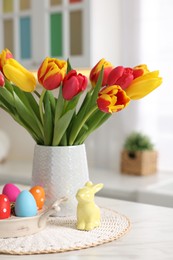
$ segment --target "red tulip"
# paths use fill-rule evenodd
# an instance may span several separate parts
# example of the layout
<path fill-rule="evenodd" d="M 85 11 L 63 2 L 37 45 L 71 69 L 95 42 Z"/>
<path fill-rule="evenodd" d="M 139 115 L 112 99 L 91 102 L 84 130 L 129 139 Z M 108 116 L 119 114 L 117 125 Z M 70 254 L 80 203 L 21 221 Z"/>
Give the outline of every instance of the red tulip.
<path fill-rule="evenodd" d="M 83 75 L 79 73 L 78 75 L 75 70 L 71 70 L 65 77 L 63 83 L 62 94 L 65 100 L 70 100 L 75 96 L 82 91 L 84 91 L 86 89 L 88 81 L 86 77 Z"/>
<path fill-rule="evenodd" d="M 110 73 L 108 77 L 107 84 L 111 86 L 112 85 L 118 85 L 123 89 L 125 89 L 130 85 L 134 78 L 133 73 L 133 69 L 131 68 L 125 68 L 121 66 L 117 66 L 119 67 L 114 68 Z"/>
<path fill-rule="evenodd" d="M 4 77 L 1 71 L 0 72 L 0 87 L 3 87 L 5 83 Z"/>
<path fill-rule="evenodd" d="M 99 109 L 104 112 L 106 113 L 110 113 L 117 112 L 121 110 L 126 107 L 129 103 L 130 102 L 130 98 L 126 95 L 126 93 L 121 87 L 117 85 L 112 85 L 114 86 L 108 86 L 104 88 L 99 92 L 99 96 L 97 100 L 97 104 Z"/>
<path fill-rule="evenodd" d="M 104 59 L 101 59 L 93 68 L 90 73 L 90 80 L 93 87 L 96 85 L 99 75 L 101 71 L 102 67 L 104 67 L 104 71 L 103 76 L 102 86 L 105 86 L 107 83 L 107 79 L 109 74 L 112 70 L 113 68 L 112 64 Z"/>
<path fill-rule="evenodd" d="M 48 90 L 52 90 L 58 88 L 61 84 L 65 76 L 66 71 L 67 67 L 67 62 L 63 60 L 59 60 L 54 58 L 46 58 L 42 63 L 38 71 L 38 80 L 41 85 L 46 89 Z"/>

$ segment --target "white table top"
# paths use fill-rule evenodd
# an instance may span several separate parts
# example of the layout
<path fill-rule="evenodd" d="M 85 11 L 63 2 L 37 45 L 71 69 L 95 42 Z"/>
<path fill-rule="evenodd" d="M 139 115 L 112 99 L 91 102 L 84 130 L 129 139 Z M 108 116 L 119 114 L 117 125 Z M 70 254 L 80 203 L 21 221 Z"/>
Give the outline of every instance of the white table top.
<path fill-rule="evenodd" d="M 125 236 L 118 240 L 99 246 L 87 249 L 57 254 L 36 255 L 26 256 L 0 255 L 1 260 L 10 259 L 14 260 L 15 259 L 19 260 L 28 259 L 36 260 L 41 259 L 74 259 L 72 260 L 81 259 L 116 259 L 120 260 L 127 259 L 135 259 L 140 260 L 155 259 L 160 260 L 169 259 L 173 259 L 173 208 L 168 208 L 155 206 L 137 203 L 105 198 L 97 197 L 95 202 L 100 206 L 106 207 L 117 211 L 127 216 L 131 221 L 132 226 L 130 231 Z"/>

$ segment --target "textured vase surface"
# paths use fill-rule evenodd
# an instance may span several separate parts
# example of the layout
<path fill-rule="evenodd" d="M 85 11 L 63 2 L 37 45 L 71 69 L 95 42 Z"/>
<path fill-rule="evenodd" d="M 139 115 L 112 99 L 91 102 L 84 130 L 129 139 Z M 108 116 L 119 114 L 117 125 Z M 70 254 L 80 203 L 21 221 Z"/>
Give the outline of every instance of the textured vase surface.
<path fill-rule="evenodd" d="M 57 214 L 60 216 L 65 216 L 76 215 L 76 209 L 77 205 L 76 194 L 78 189 L 84 186 L 84 185 L 89 179 L 88 167 L 87 160 L 85 144 L 74 146 L 44 146 L 36 145 L 34 151 L 33 163 L 32 176 L 32 186 L 38 185 L 42 186 L 45 190 L 46 196 L 46 204 L 47 206 L 51 205 L 54 201 L 61 197 L 67 196 L 68 200 L 60 205 L 61 211 Z"/>

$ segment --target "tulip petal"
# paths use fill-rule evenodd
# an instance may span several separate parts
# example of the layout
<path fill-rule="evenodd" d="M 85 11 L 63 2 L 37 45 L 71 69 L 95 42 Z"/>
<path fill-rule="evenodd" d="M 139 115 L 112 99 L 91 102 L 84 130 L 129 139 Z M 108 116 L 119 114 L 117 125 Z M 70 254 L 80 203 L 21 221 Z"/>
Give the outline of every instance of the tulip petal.
<path fill-rule="evenodd" d="M 110 86 L 106 87 L 99 92 L 99 96 L 97 100 L 97 104 L 99 109 L 104 112 L 106 113 L 110 113 L 117 112 L 121 110 L 126 107 L 129 103 L 130 102 L 130 98 L 126 95 L 126 93 L 121 87 L 117 85 L 112 85 L 114 86 Z"/>
<path fill-rule="evenodd" d="M 18 62 L 14 59 L 10 58 L 12 59 L 8 59 L 5 64 L 5 65 L 9 65 L 16 68 L 24 73 L 31 73 Z"/>
<path fill-rule="evenodd" d="M 159 78 L 150 78 L 143 80 L 139 82 L 134 82 L 125 90 L 127 95 L 132 99 L 135 100 L 143 98 L 145 96 L 151 92 L 159 86 L 160 86 L 162 82 L 162 78 L 158 77 Z"/>
<path fill-rule="evenodd" d="M 11 52 L 7 49 L 7 48 L 3 50 L 0 55 L 0 69 L 1 71 L 3 67 L 8 59 L 13 58 L 13 56 Z"/>
<path fill-rule="evenodd" d="M 58 73 L 54 74 L 51 76 L 45 78 L 47 79 L 44 79 L 42 84 L 43 84 L 45 89 L 50 90 L 52 90 L 60 86 L 62 79 L 62 75 Z"/>
<path fill-rule="evenodd" d="M 134 79 L 133 82 L 133 83 L 140 82 L 142 80 L 146 80 L 152 78 L 157 78 L 159 75 L 159 71 L 158 70 L 156 71 L 150 72 L 143 75 Z"/>
<path fill-rule="evenodd" d="M 137 74 L 139 73 L 139 74 L 141 74 L 140 76 L 150 72 L 146 64 L 140 64 L 140 65 L 138 65 L 133 68 L 133 72 L 135 72 L 134 74 L 136 73 L 136 75 L 135 78 L 136 78 L 136 76 L 138 77 L 138 75 Z M 139 71 L 137 73 L 135 71 Z M 141 74 L 141 71 L 142 71 L 142 74 Z"/>
<path fill-rule="evenodd" d="M 64 98 L 64 99 L 69 100 L 71 100 L 74 96 L 78 94 L 79 90 L 79 83 L 77 77 L 72 76 L 69 80 L 67 80 L 65 84 L 63 86 L 62 90 L 62 94 Z"/>
<path fill-rule="evenodd" d="M 48 63 L 48 59 L 50 58 L 46 57 L 48 58 L 44 58 L 46 59 L 44 60 L 39 68 L 38 73 L 38 78 L 42 78 L 47 69 Z"/>
<path fill-rule="evenodd" d="M 3 87 L 5 82 L 4 77 L 4 76 L 1 72 L 0 70 L 0 87 Z"/>
<path fill-rule="evenodd" d="M 100 96 L 97 100 L 97 104 L 100 110 L 106 113 L 110 113 L 109 108 L 110 102 L 111 104 L 111 99 L 108 95 L 104 94 Z"/>
<path fill-rule="evenodd" d="M 116 85 L 119 85 L 123 90 L 127 88 L 133 80 L 133 75 L 125 75 L 125 73 L 122 77 L 117 80 Z"/>
<path fill-rule="evenodd" d="M 3 68 L 4 73 L 7 78 L 8 79 L 13 82 L 16 86 L 23 90 L 27 92 L 31 92 L 35 89 L 36 85 L 36 80 L 32 73 L 26 70 L 27 71 L 20 70 L 18 66 L 18 68 L 13 66 L 9 64 L 5 64 Z"/>
<path fill-rule="evenodd" d="M 68 72 L 63 81 L 63 85 L 62 92 L 63 98 L 67 100 L 70 100 L 78 94 L 86 89 L 88 81 L 86 77 L 87 76 L 82 75 L 81 73 L 77 74 L 76 70 L 72 70 Z"/>
<path fill-rule="evenodd" d="M 59 60 L 54 58 L 51 58 L 47 57 L 42 63 L 39 68 L 38 71 L 38 80 L 41 85 L 47 89 L 52 90 L 59 87 L 61 83 L 62 80 L 64 79 L 67 68 L 67 62 L 63 60 Z"/>
<path fill-rule="evenodd" d="M 115 85 L 118 79 L 122 76 L 124 71 L 124 67 L 123 66 L 119 66 L 115 68 L 109 73 L 109 74 L 107 82 L 108 85 Z"/>
<path fill-rule="evenodd" d="M 105 86 L 107 83 L 107 79 L 109 74 L 113 68 L 112 64 L 104 59 L 101 59 L 92 69 L 90 73 L 90 76 L 89 76 L 92 86 L 95 87 L 101 71 L 102 67 L 104 68 L 103 80 L 102 81 L 102 86 Z"/>

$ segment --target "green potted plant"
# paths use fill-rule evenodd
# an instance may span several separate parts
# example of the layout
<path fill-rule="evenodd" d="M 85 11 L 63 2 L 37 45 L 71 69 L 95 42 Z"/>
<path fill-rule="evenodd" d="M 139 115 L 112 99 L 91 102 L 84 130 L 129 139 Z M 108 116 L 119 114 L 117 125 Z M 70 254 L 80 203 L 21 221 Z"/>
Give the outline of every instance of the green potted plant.
<path fill-rule="evenodd" d="M 124 143 L 124 148 L 121 155 L 121 172 L 123 173 L 135 175 L 149 175 L 157 172 L 157 153 L 154 149 L 154 145 L 153 144 L 148 136 L 138 132 L 132 132 L 126 139 Z"/>

